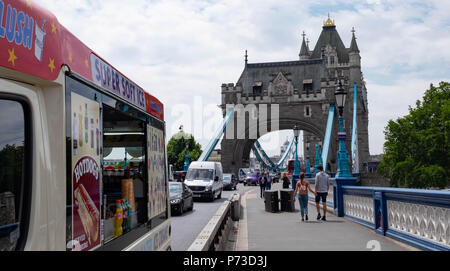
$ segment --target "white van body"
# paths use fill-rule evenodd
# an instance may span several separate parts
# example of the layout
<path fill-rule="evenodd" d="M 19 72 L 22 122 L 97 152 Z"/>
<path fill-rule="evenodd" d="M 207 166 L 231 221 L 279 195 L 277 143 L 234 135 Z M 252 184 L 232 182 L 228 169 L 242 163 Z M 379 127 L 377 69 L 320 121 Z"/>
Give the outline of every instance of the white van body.
<path fill-rule="evenodd" d="M 197 161 L 191 163 L 189 167 L 188 171 L 186 175 L 185 183 L 193 192 L 193 196 L 196 198 L 202 198 L 204 197 L 210 199 L 212 202 L 216 197 L 221 199 L 221 194 L 223 190 L 223 175 L 222 166 L 220 162 L 214 162 Z M 217 181 L 214 181 L 215 177 L 219 177 Z"/>

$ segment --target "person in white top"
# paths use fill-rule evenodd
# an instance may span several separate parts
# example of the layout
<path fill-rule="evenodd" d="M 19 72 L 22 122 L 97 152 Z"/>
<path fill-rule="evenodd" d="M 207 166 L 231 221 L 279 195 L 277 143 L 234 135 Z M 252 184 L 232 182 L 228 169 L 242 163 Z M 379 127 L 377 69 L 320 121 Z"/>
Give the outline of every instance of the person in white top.
<path fill-rule="evenodd" d="M 329 176 L 324 172 L 323 171 L 323 166 L 319 165 L 317 168 L 319 172 L 318 173 L 315 178 L 315 187 L 316 197 L 315 199 L 318 216 L 317 214 L 317 220 L 323 219 L 321 220 L 326 221 L 326 214 L 327 210 L 326 199 L 328 194 L 329 188 Z M 323 216 L 321 216 L 320 211 L 320 200 L 322 201 L 323 209 Z"/>

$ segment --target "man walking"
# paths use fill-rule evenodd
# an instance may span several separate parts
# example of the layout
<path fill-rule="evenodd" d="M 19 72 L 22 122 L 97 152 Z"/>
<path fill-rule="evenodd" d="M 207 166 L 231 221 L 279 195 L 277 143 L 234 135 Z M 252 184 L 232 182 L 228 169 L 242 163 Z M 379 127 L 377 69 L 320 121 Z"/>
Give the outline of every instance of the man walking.
<path fill-rule="evenodd" d="M 260 179 L 259 177 L 260 193 L 260 197 L 263 198 L 264 190 L 265 192 L 266 182 L 266 178 L 264 173 L 262 173 Z"/>
<path fill-rule="evenodd" d="M 324 166 L 320 165 L 317 167 L 318 171 L 318 172 L 315 178 L 315 189 L 316 195 L 315 199 L 318 216 L 317 214 L 317 220 L 323 219 L 321 220 L 326 221 L 326 216 L 327 210 L 326 199 L 328 194 L 329 188 L 329 176 L 324 172 L 323 171 L 323 167 Z M 321 216 L 320 211 L 320 201 L 322 201 L 323 209 L 323 216 Z"/>
<path fill-rule="evenodd" d="M 266 172 L 265 174 L 266 178 L 266 186 L 265 190 L 271 190 L 272 180 L 272 178 L 271 178 L 269 173 Z"/>

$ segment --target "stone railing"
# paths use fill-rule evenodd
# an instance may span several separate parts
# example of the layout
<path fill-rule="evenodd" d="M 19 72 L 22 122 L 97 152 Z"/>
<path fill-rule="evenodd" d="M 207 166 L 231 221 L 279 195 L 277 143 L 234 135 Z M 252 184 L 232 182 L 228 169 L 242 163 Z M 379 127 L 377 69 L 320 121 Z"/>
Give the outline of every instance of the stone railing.
<path fill-rule="evenodd" d="M 337 190 L 339 194 L 336 198 L 341 198 L 343 202 L 341 207 L 335 203 L 335 212 L 339 213 L 349 219 L 374 229 L 378 233 L 382 234 L 406 243 L 424 250 L 450 250 L 450 191 L 435 191 L 416 189 L 406 189 L 390 188 L 370 187 L 344 186 Z"/>
<path fill-rule="evenodd" d="M 215 214 L 210 220 L 187 250 L 188 251 L 223 251 L 228 241 L 228 236 L 232 227 L 232 221 L 237 221 L 240 217 L 240 202 L 241 202 L 239 194 L 232 194 L 228 200 L 224 201 Z"/>

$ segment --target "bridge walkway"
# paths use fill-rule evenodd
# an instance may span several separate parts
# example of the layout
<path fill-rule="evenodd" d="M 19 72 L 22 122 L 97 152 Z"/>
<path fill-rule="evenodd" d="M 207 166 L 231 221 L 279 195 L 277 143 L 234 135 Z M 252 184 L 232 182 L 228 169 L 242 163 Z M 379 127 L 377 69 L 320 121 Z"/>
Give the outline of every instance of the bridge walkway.
<path fill-rule="evenodd" d="M 244 250 L 255 251 L 303 251 L 309 250 L 316 251 L 370 251 L 378 248 L 383 251 L 407 251 L 416 249 L 374 232 L 373 230 L 344 218 L 337 217 L 328 211 L 327 221 L 316 221 L 317 212 L 315 206 L 310 203 L 308 207 L 309 215 L 309 221 L 303 223 L 300 216 L 298 198 L 295 202 L 295 212 L 288 212 L 270 213 L 265 211 L 264 199 L 260 198 L 260 191 L 259 187 L 255 187 L 244 194 L 242 199 L 243 211 L 243 216 L 239 223 L 239 232 L 237 241 L 234 249 L 240 251 Z M 272 185 L 272 189 L 277 190 L 281 189 L 281 183 Z"/>

